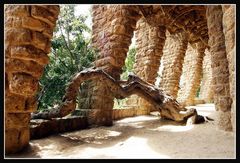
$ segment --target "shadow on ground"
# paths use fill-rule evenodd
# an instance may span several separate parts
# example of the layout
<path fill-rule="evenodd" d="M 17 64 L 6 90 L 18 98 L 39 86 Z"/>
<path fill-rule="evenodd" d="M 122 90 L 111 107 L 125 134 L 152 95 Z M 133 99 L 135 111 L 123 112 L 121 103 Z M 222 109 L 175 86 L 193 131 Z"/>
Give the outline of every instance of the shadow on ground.
<path fill-rule="evenodd" d="M 93 159 L 104 158 L 234 158 L 234 135 L 229 132 L 220 131 L 216 127 L 215 121 L 210 121 L 202 124 L 186 126 L 184 123 L 178 123 L 173 121 L 161 119 L 160 117 L 152 115 L 145 116 L 142 116 L 127 118 L 121 120 L 115 121 L 113 126 L 109 127 L 100 127 L 71 132 L 50 136 L 46 138 L 31 141 L 29 147 L 23 151 L 17 154 L 7 156 L 13 158 L 62 158 L 89 158 Z M 215 117 L 215 111 L 209 107 L 200 106 L 199 113 L 203 112 L 210 117 L 214 119 Z M 203 110 L 207 108 L 207 113 Z"/>

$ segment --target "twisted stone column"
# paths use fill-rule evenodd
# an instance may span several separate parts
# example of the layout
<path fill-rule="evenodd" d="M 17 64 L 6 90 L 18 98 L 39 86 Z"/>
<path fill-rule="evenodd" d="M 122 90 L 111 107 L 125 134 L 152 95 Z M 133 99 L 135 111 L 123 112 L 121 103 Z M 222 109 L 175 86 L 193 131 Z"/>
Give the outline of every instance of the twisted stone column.
<path fill-rule="evenodd" d="M 149 83 L 154 84 L 156 80 L 158 71 L 160 64 L 160 60 L 162 56 L 163 52 L 162 51 L 165 41 L 166 35 L 165 37 L 166 28 L 163 26 L 152 26 L 147 23 L 145 19 L 146 18 L 142 18 L 137 22 L 136 35 L 136 49 L 137 51 L 136 56 L 136 60 L 134 64 L 134 73 L 138 76 L 143 80 Z M 152 107 L 145 99 L 135 96 L 133 97 L 132 97 L 131 101 L 136 100 L 137 100 L 138 110 L 137 115 L 142 114 L 149 114 Z"/>
<path fill-rule="evenodd" d="M 207 13 L 206 11 L 207 19 L 209 39 L 209 43 L 212 63 L 213 82 L 214 100 L 216 110 L 218 110 L 219 117 L 218 118 L 218 122 L 219 128 L 226 130 L 232 130 L 231 117 L 231 108 L 232 100 L 230 95 L 229 84 L 229 70 L 226 50 L 225 43 L 225 38 L 223 30 L 223 14 L 222 7 L 218 5 L 211 5 L 207 6 Z"/>
<path fill-rule="evenodd" d="M 212 81 L 212 77 L 211 60 L 211 55 L 208 49 L 205 49 L 205 55 L 203 59 L 203 76 L 200 89 L 199 98 L 205 100 L 203 101 L 207 103 L 211 103 L 213 102 L 213 98 Z"/>
<path fill-rule="evenodd" d="M 177 98 L 177 94 L 179 89 L 179 85 L 180 79 L 182 72 L 183 62 L 187 47 L 188 43 L 188 36 L 183 30 L 182 32 L 173 34 L 167 33 L 167 38 L 163 51 L 163 69 L 159 84 L 161 89 L 162 89 L 167 93 L 175 98 Z"/>
<path fill-rule="evenodd" d="M 236 55 L 235 36 L 235 23 L 236 17 L 235 13 L 236 9 L 233 5 L 222 5 L 223 15 L 223 30 L 225 38 L 225 42 L 227 57 L 228 61 L 229 71 L 230 94 L 232 99 L 232 103 L 231 110 L 232 116 L 231 120 L 232 122 L 233 131 L 236 131 L 236 87 L 236 71 L 235 67 L 236 59 Z"/>
<path fill-rule="evenodd" d="M 231 5 L 222 5 L 223 15 L 223 22 L 222 20 L 223 26 L 223 30 L 225 38 L 226 53 L 229 66 L 229 77 L 230 91 L 230 95 L 232 99 L 231 112 L 231 118 L 233 130 L 234 132 L 236 129 L 236 124 L 235 126 L 236 120 L 235 121 L 236 113 L 236 71 L 235 67 L 236 63 L 236 55 L 235 36 L 235 22 L 236 18 L 235 13 L 236 9 L 235 6 Z"/>
<path fill-rule="evenodd" d="M 93 22 L 92 31 L 93 29 L 92 44 L 93 46 L 98 49 L 98 58 L 95 62 L 95 66 L 101 68 L 117 80 L 119 80 L 128 50 L 131 43 L 131 39 L 136 26 L 136 22 L 140 17 L 137 6 L 119 5 L 94 5 L 92 9 L 93 18 Z M 89 97 L 89 106 L 86 111 L 87 111 L 86 116 L 87 115 L 89 124 L 94 125 L 112 125 L 112 119 L 113 97 L 107 87 L 103 80 L 96 81 L 98 82 L 92 81 L 89 88 L 90 92 Z"/>
<path fill-rule="evenodd" d="M 51 44 L 50 42 L 59 12 L 59 6 L 53 5 L 5 5 L 5 30 L 4 28 L 5 35 L 4 41 L 5 45 L 5 149 L 6 153 L 14 153 L 21 150 L 23 148 L 29 143 L 29 129 L 30 113 L 36 110 L 36 100 L 35 96 L 38 90 L 38 82 L 44 70 L 44 66 L 48 63 L 49 59 L 47 55 L 50 51 Z"/>
<path fill-rule="evenodd" d="M 201 42 L 199 42 L 192 45 L 188 44 L 188 47 L 185 58 L 184 57 L 183 75 L 182 79 L 183 83 L 178 94 L 178 101 L 184 105 L 194 105 L 194 99 L 195 99 L 198 88 L 199 88 L 202 77 L 202 66 L 205 49 L 205 47 L 203 43 Z"/>

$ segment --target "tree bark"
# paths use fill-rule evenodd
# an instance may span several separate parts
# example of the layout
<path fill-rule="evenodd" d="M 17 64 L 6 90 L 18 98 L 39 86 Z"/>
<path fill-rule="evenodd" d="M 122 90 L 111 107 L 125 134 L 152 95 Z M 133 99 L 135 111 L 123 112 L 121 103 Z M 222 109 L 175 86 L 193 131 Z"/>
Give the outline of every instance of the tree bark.
<path fill-rule="evenodd" d="M 122 99 L 134 94 L 136 94 L 141 97 L 153 104 L 156 109 L 159 110 L 162 118 L 170 119 L 176 121 L 182 121 L 186 120 L 190 117 L 194 117 L 194 123 L 197 123 L 203 120 L 202 116 L 198 115 L 196 110 L 192 108 L 191 109 L 187 109 L 183 107 L 173 98 L 155 86 L 144 81 L 137 76 L 133 75 L 129 75 L 128 80 L 126 81 L 117 81 L 108 74 L 102 70 L 94 67 L 95 68 L 89 68 L 82 71 L 74 76 L 66 89 L 66 93 L 62 99 L 62 103 L 54 108 L 42 112 L 36 113 L 32 113 L 32 119 L 48 119 L 60 117 L 64 117 L 76 109 L 76 101 L 77 93 L 82 82 L 89 80 L 93 80 L 97 79 L 100 80 L 104 79 L 113 96 L 118 99 Z"/>

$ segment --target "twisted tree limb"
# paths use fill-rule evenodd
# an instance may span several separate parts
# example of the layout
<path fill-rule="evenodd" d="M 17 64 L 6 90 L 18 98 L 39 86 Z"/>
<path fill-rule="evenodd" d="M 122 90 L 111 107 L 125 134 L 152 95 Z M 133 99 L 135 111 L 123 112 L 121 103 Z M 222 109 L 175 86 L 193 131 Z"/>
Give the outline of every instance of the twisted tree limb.
<path fill-rule="evenodd" d="M 154 105 L 154 107 L 160 111 L 161 117 L 169 119 L 176 121 L 182 121 L 186 120 L 190 117 L 194 117 L 194 123 L 199 123 L 197 122 L 203 121 L 202 116 L 198 115 L 196 109 L 187 109 L 183 107 L 173 98 L 158 88 L 142 80 L 138 77 L 134 75 L 129 75 L 128 81 L 117 81 L 108 74 L 102 70 L 97 68 L 88 68 L 78 73 L 74 76 L 69 84 L 66 89 L 66 93 L 62 99 L 62 104 L 58 106 L 43 112 L 36 113 L 32 113 L 31 119 L 49 119 L 54 118 L 63 117 L 75 110 L 76 106 L 76 101 L 77 93 L 82 82 L 89 80 L 101 79 L 105 82 L 112 93 L 113 96 L 118 99 L 122 99 L 134 94 L 136 94 L 141 97 L 145 99 L 149 102 Z"/>

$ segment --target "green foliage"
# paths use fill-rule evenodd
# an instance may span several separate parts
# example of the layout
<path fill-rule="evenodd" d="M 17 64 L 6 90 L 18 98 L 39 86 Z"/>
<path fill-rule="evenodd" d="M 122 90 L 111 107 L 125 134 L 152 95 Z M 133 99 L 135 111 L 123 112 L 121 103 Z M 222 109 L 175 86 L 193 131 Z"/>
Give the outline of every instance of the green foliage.
<path fill-rule="evenodd" d="M 83 32 L 92 32 L 85 23 L 87 16 L 75 16 L 74 11 L 75 5 L 61 5 L 60 13 L 54 33 L 54 36 L 52 40 L 52 49 L 49 55 L 50 59 L 50 63 L 46 67 L 43 75 L 40 81 L 40 90 L 38 94 L 38 110 L 42 110 L 47 109 L 55 104 L 59 104 L 61 102 L 61 98 L 65 93 L 65 89 L 69 81 L 74 74 L 88 67 L 92 66 L 93 62 L 95 59 L 96 54 L 94 49 L 90 47 L 90 40 L 84 37 Z"/>
<path fill-rule="evenodd" d="M 136 48 L 134 47 L 132 48 L 130 48 L 128 52 L 127 57 L 125 61 L 125 64 L 123 68 L 123 74 L 122 72 L 121 78 L 122 80 L 126 80 L 128 76 L 128 72 L 129 73 L 133 71 L 133 66 L 135 62 Z"/>
<path fill-rule="evenodd" d="M 114 98 L 114 105 L 113 109 L 124 109 L 124 106 L 127 100 L 127 98 L 120 100 L 122 99 L 118 99 Z"/>
<path fill-rule="evenodd" d="M 199 87 L 196 93 L 196 97 L 199 97 L 200 93 L 200 87 Z"/>
<path fill-rule="evenodd" d="M 136 48 L 134 47 L 132 48 L 130 48 L 128 52 L 127 57 L 125 61 L 125 65 L 123 67 L 123 72 L 121 76 L 121 80 L 127 80 L 128 76 L 129 73 L 133 72 L 133 66 L 135 62 Z M 121 99 L 114 99 L 114 107 L 112 108 L 116 109 L 120 109 L 121 108 L 122 110 L 124 103 L 125 103 L 127 99 L 119 100 Z"/>

